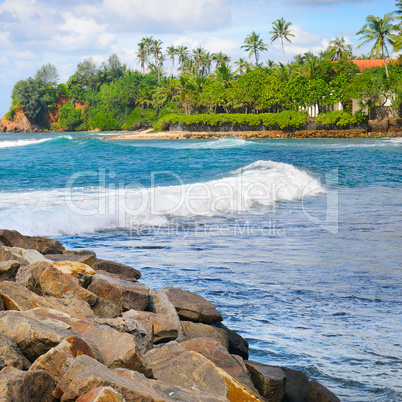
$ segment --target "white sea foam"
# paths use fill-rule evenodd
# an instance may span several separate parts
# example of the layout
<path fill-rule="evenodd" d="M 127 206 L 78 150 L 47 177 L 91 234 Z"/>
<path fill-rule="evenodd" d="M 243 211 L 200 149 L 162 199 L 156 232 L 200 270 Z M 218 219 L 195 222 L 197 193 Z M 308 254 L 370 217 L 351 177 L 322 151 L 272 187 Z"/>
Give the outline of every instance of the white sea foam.
<path fill-rule="evenodd" d="M 21 147 L 23 146 L 34 145 L 42 143 L 50 140 L 53 138 L 47 138 L 43 139 L 26 139 L 14 140 L 0 141 L 0 149 L 3 148 Z"/>
<path fill-rule="evenodd" d="M 170 173 L 176 185 L 161 187 L 135 187 L 114 185 L 108 188 L 74 188 L 74 176 L 66 188 L 46 191 L 37 191 L 21 193 L 0 193 L 0 226 L 15 229 L 27 234 L 51 235 L 66 234 L 90 233 L 103 229 L 127 228 L 144 225 L 168 225 L 172 218 L 189 218 L 223 216 L 236 213 L 256 213 L 278 201 L 292 201 L 315 195 L 325 191 L 320 182 L 308 173 L 289 164 L 270 161 L 258 161 L 235 171 L 223 178 L 202 183 L 184 184 L 178 175 Z"/>

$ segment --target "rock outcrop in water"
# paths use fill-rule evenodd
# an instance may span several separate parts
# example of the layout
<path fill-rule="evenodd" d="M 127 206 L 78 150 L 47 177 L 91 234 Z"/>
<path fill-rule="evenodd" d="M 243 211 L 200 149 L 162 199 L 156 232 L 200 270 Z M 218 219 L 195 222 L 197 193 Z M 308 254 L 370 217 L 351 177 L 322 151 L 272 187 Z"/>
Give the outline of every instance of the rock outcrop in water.
<path fill-rule="evenodd" d="M 15 231 L 0 230 L 0 400 L 29 402 L 66 401 L 198 401 L 202 402 L 235 401 L 340 401 L 335 395 L 316 381 L 309 381 L 305 374 L 299 371 L 248 361 L 248 343 L 238 334 L 223 325 L 220 312 L 200 295 L 173 287 L 154 290 L 139 282 L 141 274 L 129 266 L 97 258 L 94 252 L 87 250 L 77 252 L 65 250 L 59 242 L 41 237 L 26 237 Z"/>

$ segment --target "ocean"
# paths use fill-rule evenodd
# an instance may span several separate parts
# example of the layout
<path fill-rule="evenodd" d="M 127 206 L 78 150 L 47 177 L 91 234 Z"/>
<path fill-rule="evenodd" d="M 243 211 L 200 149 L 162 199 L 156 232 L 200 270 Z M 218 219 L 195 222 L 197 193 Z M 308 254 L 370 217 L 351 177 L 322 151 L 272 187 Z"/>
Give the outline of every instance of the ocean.
<path fill-rule="evenodd" d="M 98 256 L 131 265 L 142 272 L 142 281 L 151 287 L 175 286 L 201 294 L 216 305 L 224 317 L 224 324 L 238 332 L 250 342 L 250 360 L 302 370 L 329 388 L 343 401 L 402 401 L 402 268 L 401 263 L 402 139 L 282 139 L 248 140 L 239 139 L 168 141 L 104 141 L 112 133 L 82 134 L 1 134 L 0 139 L 0 228 L 14 229 L 28 235 L 40 235 L 56 238 L 69 248 L 95 250 Z"/>

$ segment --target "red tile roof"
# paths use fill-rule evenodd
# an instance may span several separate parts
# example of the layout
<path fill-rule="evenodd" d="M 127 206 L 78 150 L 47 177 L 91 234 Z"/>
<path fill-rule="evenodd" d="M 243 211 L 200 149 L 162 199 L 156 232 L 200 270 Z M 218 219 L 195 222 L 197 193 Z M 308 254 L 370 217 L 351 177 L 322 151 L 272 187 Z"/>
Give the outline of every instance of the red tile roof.
<path fill-rule="evenodd" d="M 351 60 L 353 63 L 357 65 L 360 69 L 360 71 L 362 71 L 368 68 L 379 67 L 383 67 L 384 65 L 384 60 L 380 59 L 378 60 Z M 398 60 L 394 60 L 388 59 L 387 61 L 386 59 L 387 64 L 390 62 L 394 62 Z"/>

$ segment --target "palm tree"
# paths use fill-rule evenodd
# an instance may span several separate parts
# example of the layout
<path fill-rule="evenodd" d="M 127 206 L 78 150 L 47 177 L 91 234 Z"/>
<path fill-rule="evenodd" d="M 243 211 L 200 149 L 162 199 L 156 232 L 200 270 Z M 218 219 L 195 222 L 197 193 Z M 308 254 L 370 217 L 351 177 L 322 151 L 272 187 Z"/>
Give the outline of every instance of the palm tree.
<path fill-rule="evenodd" d="M 146 51 L 145 45 L 143 42 L 139 42 L 141 43 L 138 43 L 137 57 L 136 57 L 141 66 L 144 76 L 145 74 L 145 65 L 147 64 L 148 60 L 147 49 Z"/>
<path fill-rule="evenodd" d="M 387 65 L 385 57 L 389 55 L 387 43 L 393 43 L 398 37 L 393 33 L 397 30 L 396 26 L 392 24 L 393 18 L 391 13 L 386 13 L 383 18 L 370 15 L 366 18 L 366 24 L 356 33 L 362 37 L 359 39 L 364 41 L 357 47 L 360 47 L 367 43 L 375 41 L 370 53 L 370 58 L 374 55 L 377 57 L 383 57 L 387 79 L 389 77 Z"/>
<path fill-rule="evenodd" d="M 259 52 L 263 52 L 267 51 L 268 47 L 268 45 L 264 43 L 260 37 L 260 35 L 253 31 L 245 38 L 244 43 L 241 47 L 241 48 L 245 49 L 249 53 L 248 57 L 250 57 L 250 59 L 253 54 L 255 58 L 256 66 L 260 65 L 259 64 L 258 62 L 259 58 Z"/>
<path fill-rule="evenodd" d="M 290 37 L 294 37 L 294 36 L 291 32 L 293 31 L 288 28 L 293 24 L 290 22 L 286 22 L 283 17 L 282 19 L 278 19 L 272 23 L 272 26 L 273 30 L 269 32 L 269 33 L 273 34 L 271 38 L 271 43 L 280 38 L 282 47 L 285 64 L 286 64 L 286 60 L 283 39 L 284 41 L 284 39 L 290 43 L 292 41 L 288 38 Z"/>
<path fill-rule="evenodd" d="M 199 48 L 193 49 L 192 53 L 195 63 L 196 66 L 199 73 L 201 72 L 201 68 L 203 61 L 203 60 L 205 57 L 206 52 L 204 51 L 206 50 L 201 47 L 197 47 Z"/>
<path fill-rule="evenodd" d="M 178 46 L 177 49 L 178 60 L 180 65 L 183 66 L 184 63 L 188 55 L 188 48 L 185 46 Z"/>
<path fill-rule="evenodd" d="M 346 44 L 345 40 L 342 36 L 342 38 L 337 38 L 332 40 L 326 50 L 325 55 L 327 60 L 332 61 L 336 61 L 342 59 L 346 60 L 351 59 L 352 55 L 352 47 L 350 44 Z"/>
<path fill-rule="evenodd" d="M 222 52 L 217 52 L 219 53 L 213 53 L 212 56 L 212 60 L 216 62 L 215 68 L 218 68 L 222 63 L 226 63 L 230 62 L 230 57 Z"/>
<path fill-rule="evenodd" d="M 176 47 L 173 45 L 169 46 L 168 46 L 166 50 L 166 54 L 170 57 L 171 61 L 171 76 L 173 76 L 173 67 L 175 63 L 175 57 L 178 53 Z"/>

